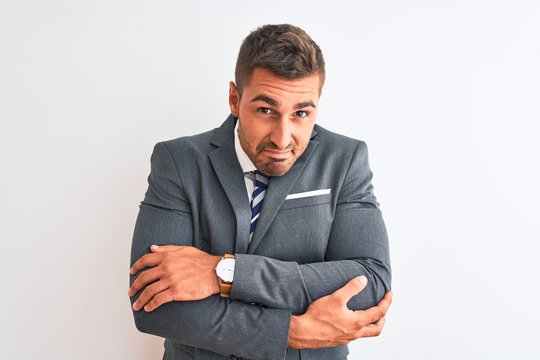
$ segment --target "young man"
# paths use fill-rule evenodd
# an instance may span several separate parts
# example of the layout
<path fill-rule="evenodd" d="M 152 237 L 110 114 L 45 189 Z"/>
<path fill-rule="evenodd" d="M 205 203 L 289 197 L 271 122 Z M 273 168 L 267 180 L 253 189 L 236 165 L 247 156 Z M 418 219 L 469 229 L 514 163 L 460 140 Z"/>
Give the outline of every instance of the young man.
<path fill-rule="evenodd" d="M 230 82 L 229 99 L 231 114 L 219 128 L 194 136 L 181 138 L 157 144 L 154 150 L 148 190 L 140 208 L 133 241 L 130 295 L 137 327 L 142 331 L 166 338 L 164 359 L 346 359 L 348 352 L 346 344 L 357 338 L 378 335 L 384 324 L 384 317 L 391 301 L 388 243 L 385 227 L 373 191 L 365 143 L 332 133 L 315 124 L 320 96 L 325 77 L 324 60 L 319 47 L 302 29 L 289 25 L 266 25 L 251 33 L 242 44 L 236 66 L 236 83 Z"/>

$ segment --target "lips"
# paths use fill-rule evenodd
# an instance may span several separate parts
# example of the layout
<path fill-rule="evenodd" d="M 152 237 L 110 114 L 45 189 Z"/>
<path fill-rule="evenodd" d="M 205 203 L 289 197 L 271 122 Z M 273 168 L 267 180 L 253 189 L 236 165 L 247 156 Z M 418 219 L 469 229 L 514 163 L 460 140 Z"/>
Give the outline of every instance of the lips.
<path fill-rule="evenodd" d="M 286 158 L 290 156 L 291 152 L 290 150 L 288 151 L 282 151 L 271 149 L 265 149 L 264 152 L 265 153 L 271 157 L 276 158 Z"/>

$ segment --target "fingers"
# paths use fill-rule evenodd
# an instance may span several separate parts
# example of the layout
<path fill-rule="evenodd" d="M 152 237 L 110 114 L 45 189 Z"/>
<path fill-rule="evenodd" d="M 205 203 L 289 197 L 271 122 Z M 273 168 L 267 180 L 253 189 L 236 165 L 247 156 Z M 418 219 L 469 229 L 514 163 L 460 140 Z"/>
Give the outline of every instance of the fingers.
<path fill-rule="evenodd" d="M 335 296 L 339 298 L 342 302 L 346 304 L 352 297 L 356 295 L 364 289 L 367 284 L 367 278 L 364 276 L 359 276 L 351 280 L 341 288 L 337 290 L 329 296 Z"/>
<path fill-rule="evenodd" d="M 169 251 L 179 250 L 188 246 L 164 245 L 151 245 L 150 249 L 152 253 L 144 255 L 136 261 L 133 265 L 130 270 L 130 274 L 133 275 L 146 267 L 150 267 L 158 265 L 160 262 L 161 258 L 158 253 L 163 253 Z"/>
<path fill-rule="evenodd" d="M 376 306 L 377 307 L 379 307 L 386 313 L 392 302 L 393 297 L 393 293 L 392 291 L 388 291 L 383 298 Z"/>
<path fill-rule="evenodd" d="M 158 307 L 168 302 L 174 301 L 174 298 L 172 293 L 170 289 L 164 291 L 159 293 L 153 297 L 151 301 L 150 301 L 144 306 L 144 310 L 148 312 L 150 312 L 154 310 Z"/>
<path fill-rule="evenodd" d="M 162 281 L 157 281 L 150 285 L 145 288 L 137 300 L 132 305 L 133 310 L 138 311 L 144 306 L 158 294 L 162 292 L 169 287 Z"/>
<path fill-rule="evenodd" d="M 377 321 L 385 317 L 387 311 L 391 304 L 392 300 L 393 293 L 390 291 L 385 294 L 385 295 L 381 301 L 377 305 L 362 311 L 354 311 L 358 316 L 358 320 L 360 325 L 366 325 Z"/>
<path fill-rule="evenodd" d="M 145 286 L 159 279 L 161 274 L 160 270 L 155 268 L 144 271 L 133 281 L 128 291 L 128 296 L 133 296 L 141 290 Z"/>
<path fill-rule="evenodd" d="M 355 337 L 357 338 L 370 337 L 375 337 L 380 335 L 384 327 L 386 317 L 383 317 L 380 319 L 375 323 L 370 324 L 363 327 L 355 333 Z"/>
<path fill-rule="evenodd" d="M 135 274 L 146 267 L 151 267 L 155 266 L 159 264 L 161 260 L 161 254 L 151 253 L 149 254 L 144 255 L 136 261 L 133 265 L 130 270 L 130 274 L 133 275 Z"/>

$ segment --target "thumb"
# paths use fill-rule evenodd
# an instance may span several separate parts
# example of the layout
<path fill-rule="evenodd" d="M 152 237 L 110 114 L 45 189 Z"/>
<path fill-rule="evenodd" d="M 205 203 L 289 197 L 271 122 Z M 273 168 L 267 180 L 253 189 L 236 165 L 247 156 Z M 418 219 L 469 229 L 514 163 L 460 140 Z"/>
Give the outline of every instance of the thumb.
<path fill-rule="evenodd" d="M 354 296 L 363 291 L 367 284 L 367 278 L 362 275 L 352 279 L 346 284 L 332 294 L 338 296 L 345 304 Z"/>

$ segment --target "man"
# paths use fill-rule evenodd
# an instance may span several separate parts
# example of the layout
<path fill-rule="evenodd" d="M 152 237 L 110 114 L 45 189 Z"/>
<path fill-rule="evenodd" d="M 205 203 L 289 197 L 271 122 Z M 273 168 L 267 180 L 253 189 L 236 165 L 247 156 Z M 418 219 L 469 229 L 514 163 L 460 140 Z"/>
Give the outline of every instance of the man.
<path fill-rule="evenodd" d="M 231 114 L 219 128 L 194 136 L 181 138 L 157 144 L 154 150 L 148 190 L 140 208 L 133 240 L 130 296 L 138 329 L 166 338 L 164 359 L 346 359 L 348 352 L 347 343 L 357 338 L 378 335 L 383 327 L 385 314 L 390 304 L 390 268 L 386 230 L 373 193 L 365 143 L 332 133 L 315 124 L 319 98 L 325 77 L 324 62 L 320 49 L 304 31 L 291 25 L 266 25 L 251 33 L 242 44 L 236 66 L 236 83 L 230 82 L 229 99 Z"/>

